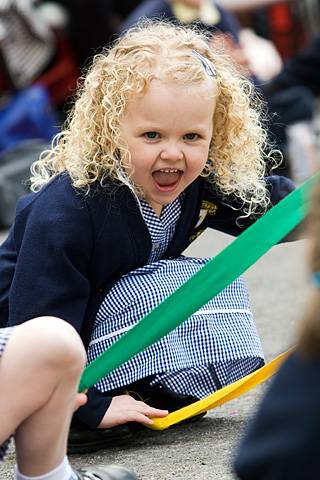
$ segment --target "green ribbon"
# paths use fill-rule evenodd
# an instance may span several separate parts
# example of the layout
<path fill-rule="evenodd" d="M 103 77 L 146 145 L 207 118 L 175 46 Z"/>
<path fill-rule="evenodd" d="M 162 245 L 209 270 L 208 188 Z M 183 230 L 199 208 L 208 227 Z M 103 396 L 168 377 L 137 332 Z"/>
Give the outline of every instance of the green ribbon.
<path fill-rule="evenodd" d="M 306 214 L 309 191 L 319 174 L 316 174 L 282 200 L 247 229 L 228 246 L 185 283 L 148 314 L 109 348 L 84 369 L 79 386 L 79 392 L 93 385 L 116 368 L 173 330 L 243 273 L 275 244 L 284 237 L 303 220 Z"/>

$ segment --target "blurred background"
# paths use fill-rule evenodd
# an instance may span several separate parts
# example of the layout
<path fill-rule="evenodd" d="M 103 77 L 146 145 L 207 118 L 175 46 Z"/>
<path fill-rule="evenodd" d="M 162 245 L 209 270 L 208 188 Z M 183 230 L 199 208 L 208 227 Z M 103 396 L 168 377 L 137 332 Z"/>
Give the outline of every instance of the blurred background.
<path fill-rule="evenodd" d="M 0 0 L 0 240 L 12 223 L 17 199 L 27 192 L 30 165 L 50 143 L 55 134 L 59 133 L 68 114 L 79 77 L 84 74 L 94 55 L 142 17 L 165 18 L 176 23 L 195 24 L 211 34 L 213 48 L 222 48 L 228 52 L 244 74 L 251 78 L 263 96 L 268 108 L 268 131 L 271 142 L 282 152 L 283 160 L 275 172 L 289 176 L 298 184 L 307 178 L 318 168 L 319 154 L 320 27 L 320 0 L 219 0 L 59 0 L 55 1 L 33 0 Z"/>

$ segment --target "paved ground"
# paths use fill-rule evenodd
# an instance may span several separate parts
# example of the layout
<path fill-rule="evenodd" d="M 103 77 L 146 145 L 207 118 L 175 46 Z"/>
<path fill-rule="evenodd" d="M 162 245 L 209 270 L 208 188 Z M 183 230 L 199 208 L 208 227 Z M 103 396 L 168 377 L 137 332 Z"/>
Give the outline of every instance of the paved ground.
<path fill-rule="evenodd" d="M 95 455 L 85 456 L 72 456 L 71 461 L 78 465 L 115 462 L 125 464 L 135 470 L 141 480 L 194 480 L 208 480 L 212 479 L 227 480 L 234 478 L 231 472 L 230 463 L 235 446 L 248 419 L 252 413 L 265 387 L 259 387 L 245 395 L 209 413 L 201 422 L 188 426 L 174 427 L 163 432 L 155 432 L 149 431 L 139 435 L 133 445 L 120 449 L 111 449 L 102 451 Z M 270 360 L 293 343 L 306 300 L 307 286 L 307 278 L 305 266 L 305 240 L 276 246 L 246 273 L 251 299 L 251 303 L 262 340 L 267 360 Z M 215 232 L 204 239 L 193 254 L 209 255 L 219 251 L 230 239 Z M 0 466 L 0 480 L 13 479 L 14 455 L 12 451 L 5 465 Z"/>

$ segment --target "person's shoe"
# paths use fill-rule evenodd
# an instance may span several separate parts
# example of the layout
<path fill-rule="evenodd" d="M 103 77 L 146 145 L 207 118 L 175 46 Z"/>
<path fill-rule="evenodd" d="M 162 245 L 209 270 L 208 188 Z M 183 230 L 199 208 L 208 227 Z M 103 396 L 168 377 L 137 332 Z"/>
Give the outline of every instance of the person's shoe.
<path fill-rule="evenodd" d="M 134 435 L 133 433 L 127 424 L 105 429 L 91 429 L 78 421 L 76 422 L 73 420 L 70 428 L 68 440 L 68 449 L 67 447 L 68 454 L 74 454 L 91 453 L 103 449 L 111 447 L 125 445 L 134 439 Z"/>
<path fill-rule="evenodd" d="M 131 396 L 138 400 L 142 400 L 150 406 L 155 408 L 168 410 L 170 412 L 174 411 L 191 404 L 199 400 L 199 398 L 189 395 L 178 394 L 164 385 L 159 384 L 151 385 L 144 382 L 139 382 L 139 381 L 126 387 Z"/>
<path fill-rule="evenodd" d="M 126 468 L 115 465 L 109 465 L 107 466 L 92 466 L 78 469 L 74 469 L 74 472 L 77 476 L 78 480 L 138 480 L 135 474 Z"/>

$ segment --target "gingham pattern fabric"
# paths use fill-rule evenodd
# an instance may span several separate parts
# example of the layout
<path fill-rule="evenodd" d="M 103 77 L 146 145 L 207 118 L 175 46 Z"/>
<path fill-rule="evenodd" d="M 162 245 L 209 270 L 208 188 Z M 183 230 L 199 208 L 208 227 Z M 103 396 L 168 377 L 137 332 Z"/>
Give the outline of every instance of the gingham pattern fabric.
<path fill-rule="evenodd" d="M 125 386 L 150 375 L 156 375 L 155 382 L 164 384 L 178 393 L 191 395 L 202 398 L 219 388 L 251 372 L 263 364 L 263 353 L 250 309 L 246 287 L 243 280 L 239 278 L 172 332 L 121 366 L 98 383 L 97 387 L 104 392 Z M 92 361 L 110 346 L 120 336 L 131 328 L 142 318 L 202 267 L 208 259 L 180 257 L 176 259 L 162 260 L 149 264 L 125 275 L 113 287 L 104 300 L 98 312 L 88 352 L 88 362 Z"/>
<path fill-rule="evenodd" d="M 181 205 L 183 201 L 183 193 L 173 202 L 163 207 L 160 218 L 158 217 L 150 205 L 145 201 L 141 199 L 140 204 L 142 214 L 148 228 L 151 237 L 152 245 L 152 250 L 148 262 L 148 264 L 161 258 L 165 252 L 174 234 L 177 222 L 181 213 Z"/>
<path fill-rule="evenodd" d="M 0 329 L 0 360 L 3 353 L 8 340 L 12 332 L 15 327 L 10 327 L 6 328 Z M 5 441 L 1 446 L 0 444 L 0 461 L 2 461 L 3 460 L 8 449 L 11 438 L 11 437 Z"/>
<path fill-rule="evenodd" d="M 198 398 L 204 398 L 221 388 L 240 379 L 264 365 L 264 361 L 262 357 L 253 357 L 249 358 L 243 358 L 226 362 L 198 366 L 177 371 L 158 374 L 155 379 L 151 384 L 160 384 L 164 385 L 174 392 L 184 395 L 191 395 Z"/>

